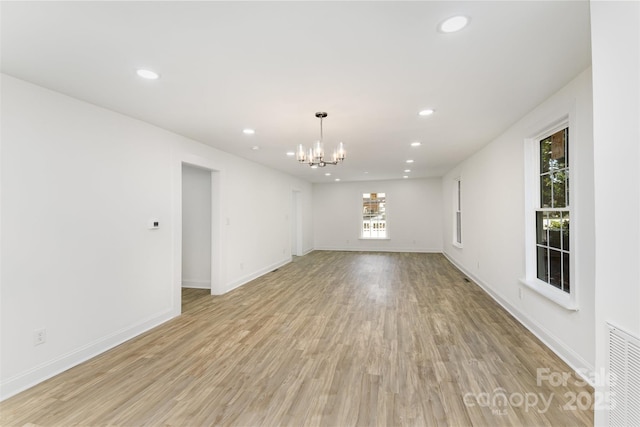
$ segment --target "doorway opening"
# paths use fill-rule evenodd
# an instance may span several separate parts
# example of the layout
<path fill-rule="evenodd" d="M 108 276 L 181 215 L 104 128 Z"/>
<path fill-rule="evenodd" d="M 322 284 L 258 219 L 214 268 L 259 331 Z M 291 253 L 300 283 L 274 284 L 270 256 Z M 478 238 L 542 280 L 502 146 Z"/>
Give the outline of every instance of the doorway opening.
<path fill-rule="evenodd" d="M 181 284 L 182 288 L 199 289 L 211 289 L 211 254 L 212 244 L 211 231 L 212 227 L 211 180 L 211 171 L 206 169 L 186 164 L 183 164 L 182 173 L 182 273 Z"/>
<path fill-rule="evenodd" d="M 206 159 L 194 158 L 193 160 L 180 162 L 176 189 L 179 202 L 176 227 L 180 237 L 176 243 L 176 250 L 174 258 L 175 274 L 174 309 L 178 315 L 183 311 L 183 291 L 191 290 L 195 294 L 205 293 L 215 295 L 224 293 L 222 286 L 223 281 L 221 241 L 221 171 L 214 168 Z"/>

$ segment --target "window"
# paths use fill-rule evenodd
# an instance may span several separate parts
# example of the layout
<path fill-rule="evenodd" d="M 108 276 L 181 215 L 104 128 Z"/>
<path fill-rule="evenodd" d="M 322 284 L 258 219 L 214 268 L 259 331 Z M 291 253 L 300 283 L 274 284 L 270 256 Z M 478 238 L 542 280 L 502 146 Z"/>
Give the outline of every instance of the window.
<path fill-rule="evenodd" d="M 538 155 L 540 162 L 538 173 L 539 188 L 538 203 L 536 210 L 536 278 L 568 293 L 570 292 L 570 233 L 569 180 L 569 128 L 564 128 L 540 140 L 538 146 Z"/>
<path fill-rule="evenodd" d="M 363 193 L 362 200 L 362 224 L 361 237 L 367 239 L 387 239 L 386 216 L 386 193 Z"/>
<path fill-rule="evenodd" d="M 575 237 L 570 230 L 570 222 L 575 213 L 571 211 L 570 196 L 570 127 L 566 118 L 556 126 L 534 138 L 527 140 L 527 174 L 525 178 L 526 211 L 527 219 L 526 246 L 526 278 L 521 282 L 567 309 L 577 310 L 575 287 L 575 279 L 572 274 L 575 254 Z"/>
<path fill-rule="evenodd" d="M 453 200 L 454 204 L 453 209 L 454 213 L 453 224 L 453 244 L 458 247 L 462 247 L 462 234 L 461 211 L 461 179 L 454 180 L 454 191 Z"/>

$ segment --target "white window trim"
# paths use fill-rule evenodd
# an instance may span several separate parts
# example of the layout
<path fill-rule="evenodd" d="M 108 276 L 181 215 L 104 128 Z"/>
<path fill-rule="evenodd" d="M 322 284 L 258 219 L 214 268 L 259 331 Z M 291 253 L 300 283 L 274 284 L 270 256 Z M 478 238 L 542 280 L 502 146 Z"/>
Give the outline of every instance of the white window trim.
<path fill-rule="evenodd" d="M 452 227 L 453 230 L 452 235 L 452 244 L 454 247 L 462 249 L 463 247 L 463 238 L 459 243 L 457 240 L 458 235 L 457 232 L 457 214 L 458 212 L 462 213 L 461 204 L 462 204 L 460 200 L 460 208 L 458 211 L 458 198 L 461 197 L 459 189 L 461 184 L 461 177 L 458 177 L 453 180 L 453 196 L 452 205 L 453 209 L 452 222 L 453 222 Z M 461 219 L 460 234 L 462 237 L 462 221 Z"/>
<path fill-rule="evenodd" d="M 524 157 L 525 189 L 525 276 L 519 282 L 567 310 L 578 311 L 579 307 L 577 298 L 579 286 L 576 264 L 578 249 L 576 242 L 576 233 L 578 221 L 576 221 L 575 185 L 576 155 L 575 145 L 576 135 L 573 117 L 573 113 L 568 113 L 525 139 Z M 539 141 L 565 127 L 569 127 L 569 180 L 570 184 L 569 199 L 569 207 L 571 218 L 570 249 L 570 270 L 571 284 L 569 294 L 537 278 L 536 269 L 536 222 L 535 213 L 538 208 L 540 197 L 539 178 Z"/>
<path fill-rule="evenodd" d="M 385 193 L 385 225 L 386 237 L 367 237 L 363 236 L 362 221 L 363 221 L 362 214 L 362 200 L 364 191 L 361 192 L 359 192 L 359 198 L 360 202 L 359 204 L 360 208 L 359 221 L 359 228 L 360 228 L 358 240 L 364 240 L 371 241 L 369 240 L 379 241 L 390 240 L 389 223 L 389 213 L 387 207 L 388 196 L 386 191 L 378 191 L 377 193 Z"/>

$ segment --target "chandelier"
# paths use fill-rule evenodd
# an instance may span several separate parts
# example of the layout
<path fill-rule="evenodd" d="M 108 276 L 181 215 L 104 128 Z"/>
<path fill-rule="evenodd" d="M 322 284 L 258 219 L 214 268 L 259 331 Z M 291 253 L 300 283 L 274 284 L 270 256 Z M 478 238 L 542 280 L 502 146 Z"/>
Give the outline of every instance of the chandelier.
<path fill-rule="evenodd" d="M 329 115 L 325 112 L 318 112 L 314 115 L 320 119 L 320 139 L 307 151 L 302 144 L 299 145 L 296 156 L 298 161 L 301 163 L 305 163 L 313 168 L 324 167 L 329 164 L 332 165 L 336 165 L 344 160 L 346 153 L 342 142 L 339 143 L 337 148 L 333 150 L 331 160 L 325 159 L 325 156 L 323 144 L 323 130 L 322 121 Z"/>

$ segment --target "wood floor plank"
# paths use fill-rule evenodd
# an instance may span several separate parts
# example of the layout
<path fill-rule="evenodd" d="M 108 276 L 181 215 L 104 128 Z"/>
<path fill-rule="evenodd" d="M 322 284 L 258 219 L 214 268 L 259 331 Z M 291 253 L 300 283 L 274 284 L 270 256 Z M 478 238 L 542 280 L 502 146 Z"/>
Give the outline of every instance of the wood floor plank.
<path fill-rule="evenodd" d="M 571 373 L 571 369 L 473 283 L 469 281 L 440 254 L 335 252 L 319 251 L 297 258 L 293 262 L 223 296 L 211 296 L 207 290 L 183 289 L 183 315 L 0 404 L 0 426 L 353 426 L 430 426 L 593 425 L 593 411 L 569 408 L 571 392 L 592 394 L 593 390 L 574 376 L 561 386 L 537 382 L 537 368 L 557 373 Z M 550 399 L 551 405 L 524 406 L 518 399 L 535 395 Z"/>

